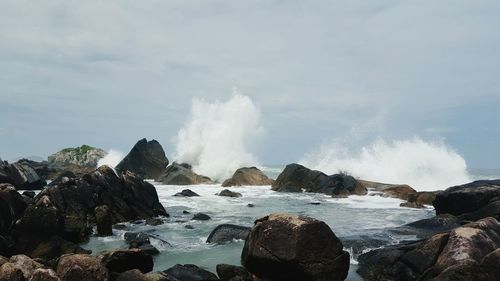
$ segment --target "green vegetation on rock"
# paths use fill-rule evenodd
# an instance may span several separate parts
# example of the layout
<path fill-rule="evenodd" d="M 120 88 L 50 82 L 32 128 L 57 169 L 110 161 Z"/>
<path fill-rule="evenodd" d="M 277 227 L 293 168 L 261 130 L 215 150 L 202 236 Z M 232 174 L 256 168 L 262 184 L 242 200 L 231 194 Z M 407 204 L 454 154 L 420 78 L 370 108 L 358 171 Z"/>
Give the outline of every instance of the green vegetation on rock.
<path fill-rule="evenodd" d="M 92 150 L 96 149 L 96 148 L 89 145 L 84 144 L 84 145 L 74 148 L 66 148 L 61 151 L 64 153 L 69 153 L 73 152 L 78 156 L 79 156 L 83 155 Z"/>

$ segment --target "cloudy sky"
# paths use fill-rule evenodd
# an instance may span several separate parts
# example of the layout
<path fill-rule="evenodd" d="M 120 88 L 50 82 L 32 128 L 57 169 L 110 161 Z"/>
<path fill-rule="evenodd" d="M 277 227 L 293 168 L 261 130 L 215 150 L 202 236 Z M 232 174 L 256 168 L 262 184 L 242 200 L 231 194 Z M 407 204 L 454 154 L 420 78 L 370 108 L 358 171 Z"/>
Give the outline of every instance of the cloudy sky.
<path fill-rule="evenodd" d="M 158 139 L 170 154 L 175 151 L 174 137 L 188 118 L 192 99 L 201 98 L 210 101 L 230 99 L 235 87 L 260 108 L 264 135 L 253 150 L 263 163 L 280 163 L 296 161 L 313 148 L 339 137 L 352 136 L 360 146 L 377 138 L 404 139 L 417 136 L 426 140 L 441 140 L 464 157 L 470 167 L 500 168 L 500 2 L 447 0 L 437 1 L 360 0 L 350 1 L 184 1 L 44 1 L 2 0 L 0 4 L 0 157 L 7 159 L 30 155 L 46 156 L 64 147 L 86 144 L 126 151 L 141 137 Z"/>

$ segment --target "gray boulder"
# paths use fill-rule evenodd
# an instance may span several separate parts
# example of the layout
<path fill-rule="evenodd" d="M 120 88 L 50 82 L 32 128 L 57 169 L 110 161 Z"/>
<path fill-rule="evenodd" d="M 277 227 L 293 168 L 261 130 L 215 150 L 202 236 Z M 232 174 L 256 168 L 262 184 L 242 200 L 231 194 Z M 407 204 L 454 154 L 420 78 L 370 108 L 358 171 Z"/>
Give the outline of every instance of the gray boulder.
<path fill-rule="evenodd" d="M 206 242 L 211 243 L 221 244 L 230 242 L 236 239 L 245 240 L 249 233 L 251 229 L 250 227 L 247 227 L 230 224 L 223 224 L 216 227 L 209 235 Z"/>
<path fill-rule="evenodd" d="M 164 184 L 169 185 L 186 185 L 205 184 L 214 183 L 211 179 L 205 176 L 199 175 L 193 172 L 191 166 L 187 164 L 179 164 L 174 162 L 166 169 L 164 174 L 161 175 L 158 179 L 158 181 Z"/>
<path fill-rule="evenodd" d="M 144 138 L 137 142 L 129 153 L 115 168 L 117 172 L 122 173 L 129 171 L 134 173 L 144 178 L 151 179 L 156 179 L 163 175 L 169 162 L 162 147 L 158 141 L 154 140 L 148 141 Z"/>

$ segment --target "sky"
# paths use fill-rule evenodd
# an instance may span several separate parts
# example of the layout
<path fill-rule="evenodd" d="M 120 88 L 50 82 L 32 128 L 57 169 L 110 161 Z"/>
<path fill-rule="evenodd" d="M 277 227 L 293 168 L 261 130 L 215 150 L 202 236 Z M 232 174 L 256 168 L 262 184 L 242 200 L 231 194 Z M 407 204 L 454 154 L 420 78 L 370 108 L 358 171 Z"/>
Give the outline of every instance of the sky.
<path fill-rule="evenodd" d="M 2 0 L 0 4 L 0 157 L 4 159 L 35 155 L 44 157 L 63 148 L 86 144 L 127 152 L 135 142 L 143 137 L 160 140 L 169 156 L 175 152 L 175 137 L 188 119 L 193 99 L 201 99 L 210 102 L 230 100 L 236 88 L 259 108 L 264 134 L 252 149 L 261 162 L 270 164 L 295 162 L 316 147 L 337 138 L 352 138 L 350 145 L 361 147 L 379 138 L 387 140 L 417 138 L 441 141 L 464 157 L 470 168 L 500 168 L 500 22 L 500 1 L 431 0 L 415 1 L 378 0 L 330 1 L 218 1 L 214 0 L 192 1 L 46 1 Z"/>

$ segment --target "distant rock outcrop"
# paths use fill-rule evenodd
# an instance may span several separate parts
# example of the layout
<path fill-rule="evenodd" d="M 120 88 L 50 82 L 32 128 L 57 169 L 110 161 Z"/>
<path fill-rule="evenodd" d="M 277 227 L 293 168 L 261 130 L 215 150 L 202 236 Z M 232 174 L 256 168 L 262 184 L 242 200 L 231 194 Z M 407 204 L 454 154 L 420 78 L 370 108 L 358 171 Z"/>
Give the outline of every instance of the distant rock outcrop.
<path fill-rule="evenodd" d="M 185 164 L 179 164 L 175 162 L 171 164 L 171 165 L 167 167 L 163 175 L 158 178 L 158 181 L 163 184 L 170 185 L 186 185 L 207 184 L 212 183 L 211 179 L 205 176 L 199 175 L 192 171 L 191 165 Z"/>
<path fill-rule="evenodd" d="M 327 175 L 319 171 L 309 169 L 299 164 L 289 164 L 278 177 L 272 186 L 272 190 L 283 192 L 309 192 L 324 193 L 330 195 L 340 196 L 356 194 L 357 195 L 363 195 L 367 194 L 367 190 L 365 186 L 351 176 L 343 174 Z"/>
<path fill-rule="evenodd" d="M 64 169 L 66 166 L 75 165 L 83 167 L 95 169 L 97 166 L 98 161 L 106 155 L 106 153 L 104 150 L 87 145 L 83 145 L 75 148 L 66 148 L 56 153 L 49 156 L 48 159 L 49 166 L 59 169 Z"/>
<path fill-rule="evenodd" d="M 157 179 L 163 175 L 169 162 L 161 145 L 158 141 L 154 140 L 148 141 L 146 138 L 139 140 L 128 154 L 115 168 L 118 173 L 122 173 L 129 171 L 134 173 L 146 179 Z"/>
<path fill-rule="evenodd" d="M 274 182 L 274 180 L 268 178 L 262 171 L 255 167 L 244 167 L 236 170 L 232 177 L 224 181 L 222 184 L 223 187 L 238 186 L 243 186 L 247 185 L 251 186 L 256 185 L 272 185 Z"/>

